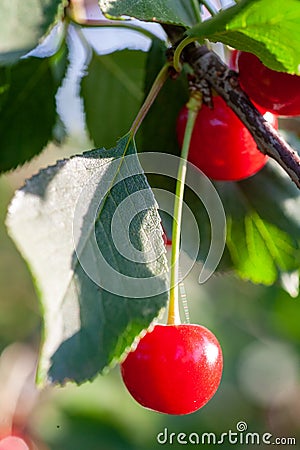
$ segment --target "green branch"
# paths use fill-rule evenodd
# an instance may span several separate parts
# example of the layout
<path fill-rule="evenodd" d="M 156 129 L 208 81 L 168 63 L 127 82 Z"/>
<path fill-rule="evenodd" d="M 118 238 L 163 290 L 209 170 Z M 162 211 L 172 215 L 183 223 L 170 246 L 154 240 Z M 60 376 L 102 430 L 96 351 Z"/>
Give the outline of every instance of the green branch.
<path fill-rule="evenodd" d="M 153 84 L 149 93 L 146 98 L 133 123 L 130 129 L 131 136 L 134 136 L 138 130 L 144 118 L 152 105 L 165 82 L 169 78 L 169 73 L 170 63 L 166 63 L 162 68 L 158 74 Z"/>

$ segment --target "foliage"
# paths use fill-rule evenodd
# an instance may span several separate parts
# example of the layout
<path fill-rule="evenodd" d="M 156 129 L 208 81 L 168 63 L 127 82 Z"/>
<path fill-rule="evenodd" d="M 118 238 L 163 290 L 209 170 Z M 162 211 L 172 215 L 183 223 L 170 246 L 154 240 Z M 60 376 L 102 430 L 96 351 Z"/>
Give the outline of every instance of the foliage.
<path fill-rule="evenodd" d="M 31 57 L 21 60 L 14 66 L 0 67 L 0 82 L 2 89 L 1 94 L 0 123 L 1 145 L 0 172 L 6 171 L 16 167 L 30 159 L 41 151 L 54 136 L 53 132 L 57 118 L 55 96 L 61 80 L 53 71 L 53 58 L 42 58 Z M 12 122 L 18 125 L 12 128 Z M 64 52 L 58 57 L 63 58 Z"/>
<path fill-rule="evenodd" d="M 126 133 L 131 124 L 143 98 L 143 85 L 145 58 L 145 53 L 138 51 L 122 50 L 106 55 L 99 56 L 94 51 L 87 69 L 87 75 L 83 78 L 81 86 L 81 94 L 84 100 L 84 107 L 86 115 L 87 125 L 89 133 L 95 145 L 109 147 L 114 145 L 116 138 Z M 109 127 L 98 125 L 109 123 Z"/>
<path fill-rule="evenodd" d="M 66 0 L 29 0 L 25 2 L 21 0 L 2 0 L 0 7 L 0 64 L 10 64 L 18 61 L 20 57 L 24 55 L 29 51 L 36 47 L 39 42 L 49 31 L 58 17 L 62 17 L 62 12 L 63 8 L 66 4 Z"/>
<path fill-rule="evenodd" d="M 233 7 L 219 14 L 214 18 L 202 24 L 197 25 L 188 31 L 187 35 L 200 39 L 208 38 L 214 42 L 220 41 L 237 49 L 251 52 L 256 54 L 266 65 L 275 70 L 286 71 L 292 73 L 299 73 L 299 59 L 300 45 L 297 38 L 298 34 L 298 28 L 300 17 L 300 3 L 296 0 L 288 0 L 283 3 L 279 0 L 272 1 L 264 0 L 243 0 Z"/>
<path fill-rule="evenodd" d="M 92 378 L 114 362 L 116 362 L 132 343 L 138 333 L 140 333 L 158 314 L 165 303 L 167 286 L 164 285 L 164 275 L 166 271 L 162 232 L 155 239 L 151 233 L 160 223 L 154 199 L 135 154 L 135 147 L 128 136 L 120 140 L 116 148 L 109 150 L 94 150 L 58 163 L 30 179 L 13 200 L 7 222 L 11 234 L 23 255 L 30 264 L 40 291 L 42 293 L 43 309 L 45 315 L 46 340 L 44 345 L 39 378 L 42 379 L 47 375 L 52 382 L 62 382 L 69 379 L 79 382 Z M 154 249 L 154 263 L 142 261 L 140 264 L 130 261 L 118 251 L 111 232 L 114 229 L 112 218 L 128 197 L 133 218 L 128 237 L 141 252 L 149 252 L 149 246 Z M 123 230 L 117 224 L 115 232 L 124 240 Z M 147 297 L 147 288 L 143 285 L 144 278 L 150 280 Z M 138 210 L 141 202 L 147 204 L 147 209 Z M 129 288 L 120 273 L 129 278 Z M 76 183 L 69 183 L 76 171 Z M 30 237 L 34 228 L 36 230 L 34 241 Z M 93 242 L 94 234 L 98 245 L 97 251 Z M 129 162 L 125 158 L 130 154 L 134 156 Z M 82 190 L 82 186 L 88 185 L 88 192 Z M 159 275 L 158 284 L 153 275 Z M 111 288 L 111 278 L 115 285 Z M 103 256 L 99 258 L 97 252 Z"/>
<path fill-rule="evenodd" d="M 161 0 L 157 1 L 149 0 L 145 0 L 137 2 L 129 0 L 122 1 L 100 0 L 99 3 L 102 11 L 112 16 L 119 16 L 126 15 L 147 21 L 152 21 L 186 26 L 190 26 L 196 23 L 196 20 L 193 7 L 192 2 L 186 2 L 183 0 Z"/>

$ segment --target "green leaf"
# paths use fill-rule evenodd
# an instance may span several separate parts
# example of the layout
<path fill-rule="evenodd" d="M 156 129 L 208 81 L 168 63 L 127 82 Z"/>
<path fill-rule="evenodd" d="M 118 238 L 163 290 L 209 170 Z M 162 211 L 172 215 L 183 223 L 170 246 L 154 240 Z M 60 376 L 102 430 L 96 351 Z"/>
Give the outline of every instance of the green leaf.
<path fill-rule="evenodd" d="M 255 54 L 261 59 L 264 64 L 274 70 L 282 71 L 286 71 L 290 73 L 300 73 L 299 65 L 300 61 L 300 42 L 299 38 L 300 18 L 300 4 L 299 0 L 287 0 L 283 2 L 280 0 L 244 0 L 238 4 L 218 14 L 213 18 L 195 26 L 187 32 L 188 36 L 202 40 L 206 38 L 214 42 L 218 41 L 231 46 L 239 50 L 247 51 Z"/>
<path fill-rule="evenodd" d="M 96 146 L 102 145 L 106 147 L 111 147 L 119 136 L 124 134 L 130 127 L 138 111 L 143 98 L 143 85 L 144 69 L 146 54 L 140 51 L 123 50 L 107 55 L 100 56 L 93 52 L 93 56 L 87 69 L 87 74 L 82 81 L 81 92 L 84 102 L 84 106 L 88 131 Z"/>
<path fill-rule="evenodd" d="M 28 263 L 35 278 L 42 300 L 45 322 L 44 341 L 39 368 L 39 380 L 63 383 L 67 379 L 79 383 L 92 378 L 98 373 L 119 360 L 141 331 L 149 326 L 167 301 L 166 259 L 157 205 L 137 158 L 134 143 L 125 135 L 114 149 L 93 150 L 60 162 L 44 170 L 29 180 L 23 188 L 17 192 L 10 207 L 7 222 L 10 234 Z"/>
<path fill-rule="evenodd" d="M 55 95 L 67 65 L 61 61 L 65 59 L 65 46 L 54 57 L 41 59 L 33 57 L 20 60 L 18 64 L 4 67 L 0 67 L 0 139 L 1 143 L 0 154 L 0 173 L 14 168 L 41 152 L 51 138 L 56 119 L 56 108 Z"/>
<path fill-rule="evenodd" d="M 299 268 L 300 262 L 300 220 L 298 212 L 300 205 L 300 194 L 298 189 L 293 185 L 285 174 L 273 164 L 269 162 L 267 166 L 259 173 L 249 179 L 236 183 L 217 183 L 217 187 L 224 204 L 227 220 L 227 246 L 236 271 L 241 278 L 268 285 L 274 284 L 286 272 L 290 272 Z"/>
<path fill-rule="evenodd" d="M 0 64 L 5 64 L 14 62 L 30 50 L 37 46 L 40 40 L 48 30 L 50 26 L 54 24 L 59 9 L 62 10 L 66 0 L 1 0 L 0 9 Z"/>
<path fill-rule="evenodd" d="M 193 7 L 193 2 L 184 0 L 103 0 L 99 0 L 101 10 L 106 14 L 117 17 L 124 15 L 130 16 L 144 21 L 159 22 L 180 25 L 190 27 L 197 23 L 197 19 Z"/>
<path fill-rule="evenodd" d="M 29 58 L 20 61 L 17 65 L 0 68 L 0 138 L 1 142 L 0 157 L 0 172 L 12 169 L 28 160 L 41 151 L 50 139 L 52 135 L 52 129 L 55 123 L 56 114 L 55 97 L 57 86 L 53 78 L 49 59 Z"/>

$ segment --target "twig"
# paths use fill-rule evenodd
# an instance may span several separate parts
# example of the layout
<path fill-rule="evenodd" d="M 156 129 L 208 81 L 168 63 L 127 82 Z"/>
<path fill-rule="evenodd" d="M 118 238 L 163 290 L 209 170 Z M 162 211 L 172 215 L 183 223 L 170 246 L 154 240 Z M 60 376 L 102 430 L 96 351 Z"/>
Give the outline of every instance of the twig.
<path fill-rule="evenodd" d="M 208 50 L 206 46 L 200 46 L 197 42 L 187 46 L 182 53 L 183 59 L 190 64 L 193 69 L 200 86 L 203 81 L 208 82 L 213 89 L 221 96 L 232 109 L 244 124 L 252 135 L 260 151 L 269 156 L 277 161 L 300 189 L 300 157 L 265 119 L 252 103 L 249 98 L 239 86 L 238 75 L 235 71 L 229 69 L 219 58 L 216 54 Z"/>

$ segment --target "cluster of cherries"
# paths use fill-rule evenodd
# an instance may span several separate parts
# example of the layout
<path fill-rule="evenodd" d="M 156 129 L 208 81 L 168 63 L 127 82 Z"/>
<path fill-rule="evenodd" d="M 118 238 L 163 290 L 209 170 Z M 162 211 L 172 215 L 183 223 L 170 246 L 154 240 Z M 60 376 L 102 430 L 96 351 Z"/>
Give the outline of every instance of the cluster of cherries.
<path fill-rule="evenodd" d="M 121 372 L 125 384 L 131 394 L 141 405 L 159 412 L 170 414 L 186 414 L 196 411 L 207 403 L 215 393 L 221 380 L 223 366 L 222 353 L 219 343 L 214 335 L 202 325 L 182 324 L 180 325 L 157 325 L 140 340 L 135 350 L 130 352 L 121 366 Z M 267 157 L 258 150 L 254 140 L 246 128 L 221 97 L 215 96 L 213 110 L 204 104 L 197 116 L 191 140 L 188 159 L 212 179 L 237 181 L 248 177 L 259 171 L 266 163 Z M 232 55 L 231 67 L 239 71 L 240 85 L 259 110 L 272 125 L 277 128 L 277 115 L 300 115 L 300 77 L 270 70 L 254 54 L 234 51 Z M 182 146 L 188 113 L 188 109 L 184 106 L 178 117 L 177 132 L 179 142 Z M 172 243 L 164 236 L 165 245 Z"/>
<path fill-rule="evenodd" d="M 198 114 L 193 132 L 189 153 L 189 161 L 198 167 L 211 179 L 225 181 L 237 181 L 255 174 L 266 164 L 268 157 L 259 151 L 253 138 L 245 126 L 220 96 L 213 97 L 214 108 L 203 105 Z M 300 115 L 300 76 L 275 71 L 268 68 L 252 53 L 233 51 L 229 67 L 239 72 L 239 81 L 241 87 L 265 118 L 273 127 L 277 129 L 277 116 L 293 116 Z M 183 107 L 178 117 L 177 132 L 179 143 L 182 144 L 188 113 L 187 107 Z"/>

